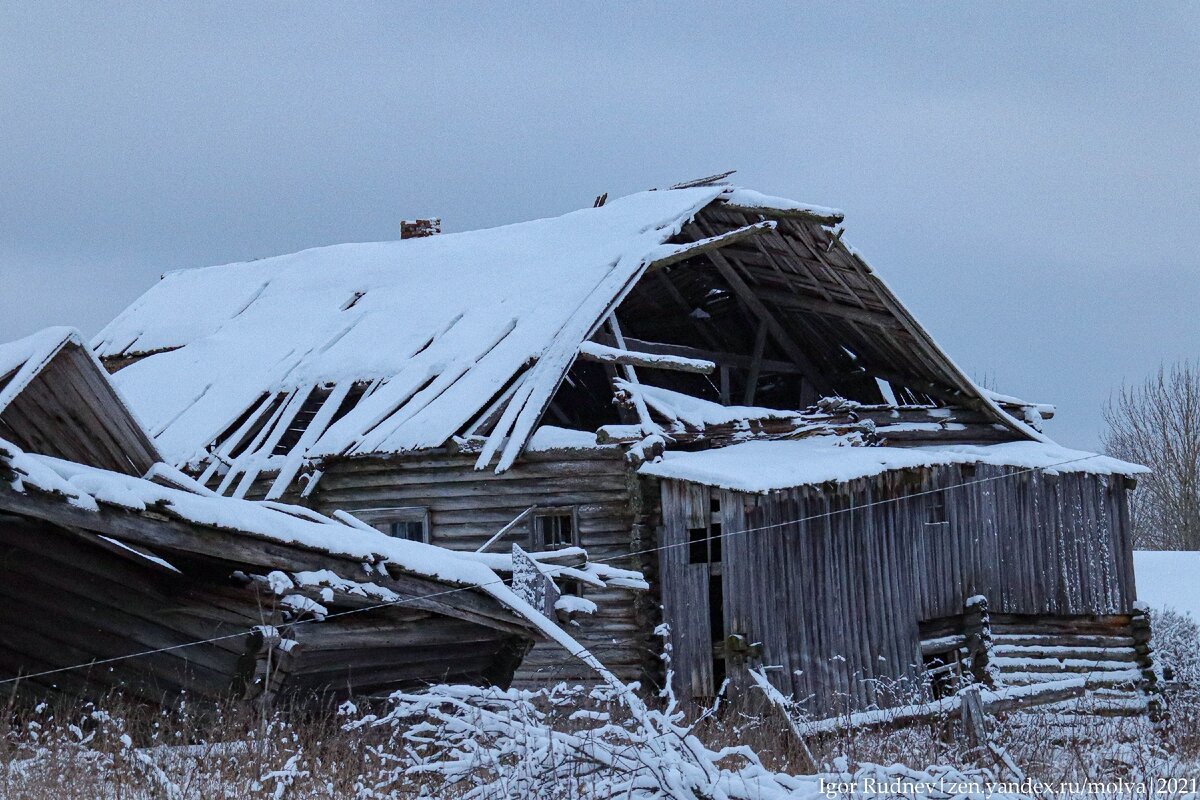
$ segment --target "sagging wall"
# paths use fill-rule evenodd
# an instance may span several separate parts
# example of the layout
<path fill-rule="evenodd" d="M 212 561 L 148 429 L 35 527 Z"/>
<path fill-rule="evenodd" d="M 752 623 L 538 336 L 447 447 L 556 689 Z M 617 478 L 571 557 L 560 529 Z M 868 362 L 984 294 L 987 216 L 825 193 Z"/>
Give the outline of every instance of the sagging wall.
<path fill-rule="evenodd" d="M 394 507 L 428 508 L 430 543 L 456 550 L 474 550 L 531 505 L 574 510 L 579 545 L 587 549 L 589 559 L 628 569 L 643 569 L 642 559 L 629 554 L 653 546 L 642 537 L 653 535 L 653 526 L 638 524 L 644 513 L 636 477 L 630 473 L 620 448 L 528 452 L 510 469 L 498 475 L 491 470 L 476 470 L 475 455 L 437 452 L 383 459 L 355 459 L 329 464 L 308 504 L 325 513 L 339 508 L 349 512 Z M 595 615 L 580 614 L 570 632 L 623 680 L 642 680 L 648 665 L 656 664 L 660 643 L 648 637 L 654 626 L 644 618 L 648 604 L 645 593 L 619 588 L 598 589 L 584 586 L 580 595 L 598 605 Z M 595 673 L 556 644 L 538 643 L 519 666 L 513 685 L 535 687 L 562 681 L 595 681 Z M 532 548 L 530 524 L 524 523 L 491 548 L 495 552 L 509 551 L 513 542 Z M 648 498 L 656 511 L 657 497 Z"/>
<path fill-rule="evenodd" d="M 765 663 L 771 682 L 787 694 L 806 699 L 812 713 L 822 714 L 892 702 L 891 684 L 920 677 L 919 621 L 961 613 L 965 599 L 982 593 L 996 613 L 1074 615 L 1128 613 L 1135 598 L 1125 479 L 1077 473 L 1054 475 L 988 466 L 947 466 L 927 470 L 897 472 L 827 488 L 805 487 L 760 496 L 724 491 L 677 481 L 663 481 L 662 588 L 665 621 L 670 624 L 678 692 L 687 697 L 711 696 L 725 671 L 735 687 L 746 685 L 745 667 Z M 689 545 L 689 529 L 720 523 L 720 563 L 694 563 L 700 553 Z"/>

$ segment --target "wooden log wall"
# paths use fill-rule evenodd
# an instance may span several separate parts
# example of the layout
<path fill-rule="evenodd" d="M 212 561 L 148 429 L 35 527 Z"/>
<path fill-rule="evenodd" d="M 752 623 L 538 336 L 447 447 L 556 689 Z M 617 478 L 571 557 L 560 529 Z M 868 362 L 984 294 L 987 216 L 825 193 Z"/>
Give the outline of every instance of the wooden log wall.
<path fill-rule="evenodd" d="M 684 697 L 712 695 L 714 664 L 708 614 L 712 579 L 721 581 L 721 624 L 710 627 L 749 644 L 748 652 L 717 651 L 735 688 L 745 683 L 744 667 L 757 662 L 777 667 L 767 673 L 781 691 L 809 701 L 810 711 L 823 715 L 892 702 L 921 674 L 919 621 L 961 614 L 966 599 L 985 594 L 993 613 L 1067 616 L 1129 613 L 1135 599 L 1125 479 L 1076 473 L 1053 475 L 990 466 L 950 467 L 903 471 L 829 487 L 803 487 L 762 496 L 737 493 L 663 480 L 662 569 L 664 618 L 671 626 L 677 689 Z M 723 532 L 719 576 L 711 568 L 688 563 L 688 531 L 715 498 L 720 506 Z"/>
<path fill-rule="evenodd" d="M 428 507 L 432 544 L 459 550 L 474 550 L 531 505 L 575 508 L 579 544 L 587 549 L 591 559 L 638 570 L 641 562 L 628 554 L 644 545 L 634 543 L 642 526 L 635 524 L 642 511 L 637 480 L 629 471 L 620 448 L 528 453 L 511 469 L 499 475 L 490 470 L 475 470 L 475 454 L 434 453 L 384 459 L 352 459 L 329 464 L 308 504 L 324 512 L 406 506 Z M 623 589 L 598 590 L 587 586 L 581 594 L 599 606 L 595 615 L 578 615 L 579 626 L 569 630 L 623 680 L 641 680 L 645 665 L 659 647 L 648 638 L 645 603 L 636 592 Z M 552 643 L 538 643 L 524 660 L 515 678 L 515 685 L 536 686 L 559 681 L 594 681 L 592 671 Z M 497 552 L 508 552 L 513 542 L 530 548 L 531 526 L 523 523 L 491 548 Z"/>
<path fill-rule="evenodd" d="M 191 584 L 183 577 L 93 537 L 25 519 L 0 515 L 0 678 L 7 678 L 250 630 L 263 616 L 249 603 L 241 611 L 228 602 L 193 605 L 180 599 L 179 592 Z M 58 691 L 94 696 L 114 687 L 153 703 L 185 691 L 195 697 L 227 698 L 238 680 L 245 641 L 239 637 L 168 651 L 124 661 L 22 681 L 33 693 Z"/>

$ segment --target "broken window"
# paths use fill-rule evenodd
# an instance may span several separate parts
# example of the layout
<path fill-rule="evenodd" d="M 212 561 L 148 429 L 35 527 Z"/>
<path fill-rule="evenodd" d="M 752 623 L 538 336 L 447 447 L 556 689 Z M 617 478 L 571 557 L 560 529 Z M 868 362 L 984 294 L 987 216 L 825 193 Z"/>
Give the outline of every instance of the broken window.
<path fill-rule="evenodd" d="M 688 560 L 689 564 L 720 563 L 722 559 L 722 520 L 719 497 L 713 495 L 709 502 L 708 525 L 688 528 Z"/>
<path fill-rule="evenodd" d="M 540 510 L 534 517 L 532 546 L 536 550 L 551 550 L 574 546 L 577 542 L 576 535 L 575 512 L 573 508 Z"/>

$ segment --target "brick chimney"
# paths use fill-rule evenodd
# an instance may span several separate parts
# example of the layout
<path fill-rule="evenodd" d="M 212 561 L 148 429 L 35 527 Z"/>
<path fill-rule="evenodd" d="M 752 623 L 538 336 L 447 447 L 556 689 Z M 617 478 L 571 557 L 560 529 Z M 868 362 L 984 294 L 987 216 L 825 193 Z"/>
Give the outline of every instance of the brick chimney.
<path fill-rule="evenodd" d="M 441 222 L 440 218 L 425 218 L 427 219 L 402 220 L 400 224 L 400 236 L 401 240 L 426 237 L 441 233 Z"/>

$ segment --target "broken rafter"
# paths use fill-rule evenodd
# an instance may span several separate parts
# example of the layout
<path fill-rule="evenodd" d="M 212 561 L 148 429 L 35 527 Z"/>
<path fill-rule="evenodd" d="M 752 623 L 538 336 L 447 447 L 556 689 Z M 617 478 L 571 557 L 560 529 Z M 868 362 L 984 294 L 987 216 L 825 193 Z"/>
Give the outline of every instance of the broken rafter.
<path fill-rule="evenodd" d="M 809 311 L 815 313 L 863 323 L 886 329 L 903 330 L 903 325 L 893 315 L 836 302 L 827 301 L 790 292 L 761 288 L 757 291 L 764 299 L 780 307 L 791 310 Z"/>
<path fill-rule="evenodd" d="M 701 178 L 674 184 L 668 188 L 672 190 L 710 186 L 717 184 L 735 173 L 737 170 L 730 170 L 725 172 L 719 173 Z"/>
<path fill-rule="evenodd" d="M 706 237 L 690 243 L 675 246 L 672 252 L 662 257 L 652 260 L 646 267 L 646 271 L 653 271 L 737 242 L 775 229 L 777 222 L 769 220 L 741 227 L 728 232 Z"/>
<path fill-rule="evenodd" d="M 628 346 L 642 352 L 653 354 L 671 355 L 692 359 L 711 362 L 719 366 L 729 366 L 737 369 L 750 370 L 755 362 L 753 356 L 744 354 L 710 350 L 683 345 L 656 342 L 628 337 L 624 340 Z M 760 366 L 761 371 L 774 373 L 793 374 L 800 372 L 798 367 L 790 362 L 768 359 L 763 359 Z M 594 339 L 600 343 L 612 346 L 614 340 L 606 334 L 598 334 Z"/>
<path fill-rule="evenodd" d="M 671 355 L 624 350 L 592 341 L 582 343 L 579 349 L 580 358 L 602 364 L 615 364 L 639 367 L 670 370 L 705 375 L 711 374 L 717 366 L 711 361 Z"/>
<path fill-rule="evenodd" d="M 794 219 L 814 222 L 830 226 L 840 224 L 844 219 L 844 215 L 839 213 L 831 214 L 824 214 L 808 209 L 786 209 L 767 207 L 756 207 L 744 206 L 722 201 L 721 209 L 730 211 L 775 218 Z"/>

